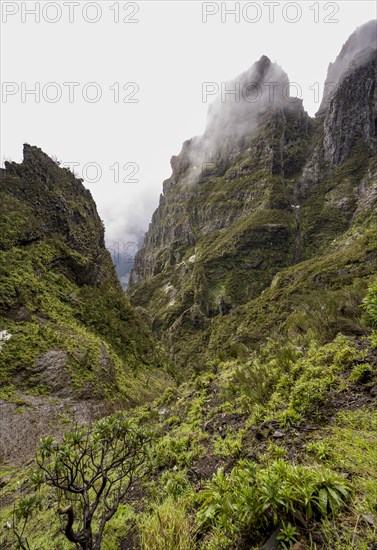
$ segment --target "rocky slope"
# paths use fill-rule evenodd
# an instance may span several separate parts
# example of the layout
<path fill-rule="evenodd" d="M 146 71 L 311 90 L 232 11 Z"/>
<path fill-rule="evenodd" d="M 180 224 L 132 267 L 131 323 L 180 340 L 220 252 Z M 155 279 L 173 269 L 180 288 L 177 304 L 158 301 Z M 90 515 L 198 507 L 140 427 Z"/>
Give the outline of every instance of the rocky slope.
<path fill-rule="evenodd" d="M 167 344 L 173 360 L 197 370 L 205 359 L 219 352 L 229 355 L 237 348 L 253 347 L 256 342 L 286 323 L 302 296 L 323 289 L 329 292 L 347 288 L 357 280 L 364 289 L 369 276 L 377 271 L 376 220 L 377 107 L 375 22 L 371 22 L 356 31 L 347 42 L 336 62 L 330 66 L 328 80 L 336 78 L 336 85 L 326 97 L 316 118 L 309 118 L 300 101 L 289 97 L 287 90 L 288 76 L 265 56 L 234 81 L 251 95 L 241 94 L 238 102 L 225 97 L 210 109 L 205 135 L 185 142 L 179 156 L 171 158 L 172 176 L 164 182 L 164 191 L 131 274 L 129 295 L 132 303 L 148 309 L 154 318 L 154 328 Z M 256 89 L 261 91 L 258 102 L 249 101 Z M 285 303 L 277 303 L 277 297 L 285 288 Z M 279 82 L 279 86 L 272 87 L 270 82 Z"/>
<path fill-rule="evenodd" d="M 58 429 L 71 419 L 88 421 L 111 411 L 116 403 L 133 403 L 143 396 L 143 378 L 152 377 L 159 362 L 157 346 L 148 328 L 140 316 L 124 297 L 109 254 L 104 245 L 104 229 L 90 193 L 69 170 L 61 168 L 38 148 L 25 145 L 23 163 L 7 163 L 1 172 L 0 191 L 0 363 L 2 431 L 0 461 L 21 460 L 31 452 L 42 433 L 48 433 L 53 425 Z"/>

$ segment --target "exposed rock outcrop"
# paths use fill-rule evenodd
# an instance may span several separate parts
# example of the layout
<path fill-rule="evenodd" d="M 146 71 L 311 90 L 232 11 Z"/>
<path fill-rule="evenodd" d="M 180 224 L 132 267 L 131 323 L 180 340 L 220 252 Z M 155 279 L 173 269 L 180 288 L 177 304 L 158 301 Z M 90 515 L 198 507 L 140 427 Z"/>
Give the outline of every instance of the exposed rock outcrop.
<path fill-rule="evenodd" d="M 317 117 L 323 115 L 329 107 L 333 96 L 345 74 L 354 67 L 360 64 L 368 57 L 377 49 L 377 20 L 372 20 L 357 28 L 347 40 L 343 46 L 339 54 L 334 62 L 329 64 L 327 75 L 324 86 L 323 96 L 320 107 L 317 113 Z"/>
<path fill-rule="evenodd" d="M 159 374 L 160 352 L 149 328 L 142 317 L 129 303 L 124 294 L 104 242 L 104 229 L 91 194 L 69 170 L 63 169 L 37 147 L 25 145 L 23 163 L 6 162 L 0 174 L 0 400 L 3 427 L 0 448 L 0 460 L 17 461 L 34 452 L 39 436 L 62 431 L 70 421 L 88 421 L 113 410 L 115 403 L 125 406 L 147 397 L 149 387 L 135 388 L 135 380 L 154 376 L 157 387 L 164 384 L 165 376 Z M 11 438 L 17 432 L 17 442 Z"/>
<path fill-rule="evenodd" d="M 327 83 L 334 81 L 337 85 L 327 91 L 317 118 L 311 119 L 303 109 L 302 102 L 288 96 L 289 82 L 286 73 L 264 56 L 245 73 L 228 84 L 227 90 L 250 90 L 253 86 L 263 91 L 259 101 L 253 102 L 241 94 L 238 102 L 234 95 L 219 98 L 210 109 L 205 134 L 184 142 L 181 153 L 171 158 L 172 176 L 163 184 L 163 193 L 131 273 L 129 294 L 133 304 L 147 308 L 154 319 L 154 328 L 170 346 L 172 358 L 184 364 L 201 362 L 216 334 L 224 334 L 220 329 L 234 318 L 244 319 L 244 312 L 251 311 L 280 273 L 307 260 L 325 258 L 334 242 L 359 223 L 373 217 L 375 203 L 377 136 L 377 82 L 375 38 L 375 20 L 356 30 L 346 43 L 334 64 L 330 65 Z"/>

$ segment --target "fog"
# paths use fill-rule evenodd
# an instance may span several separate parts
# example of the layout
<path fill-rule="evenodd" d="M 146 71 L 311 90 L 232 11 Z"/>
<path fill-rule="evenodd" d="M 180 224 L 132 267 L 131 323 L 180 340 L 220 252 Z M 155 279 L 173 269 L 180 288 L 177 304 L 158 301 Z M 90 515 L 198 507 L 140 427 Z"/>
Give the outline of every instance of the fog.
<path fill-rule="evenodd" d="M 224 146 L 236 147 L 239 140 L 246 136 L 251 137 L 260 124 L 264 116 L 273 109 L 281 107 L 287 107 L 298 100 L 290 96 L 290 84 L 288 76 L 278 64 L 272 63 L 267 56 L 263 56 L 246 71 L 221 86 L 218 97 L 209 105 L 205 130 L 202 136 L 192 138 L 185 147 L 189 156 L 190 164 L 190 169 L 185 177 L 180 179 L 180 183 L 190 184 L 199 180 L 207 166 L 214 162 Z M 212 89 L 210 84 L 203 92 L 208 94 Z"/>

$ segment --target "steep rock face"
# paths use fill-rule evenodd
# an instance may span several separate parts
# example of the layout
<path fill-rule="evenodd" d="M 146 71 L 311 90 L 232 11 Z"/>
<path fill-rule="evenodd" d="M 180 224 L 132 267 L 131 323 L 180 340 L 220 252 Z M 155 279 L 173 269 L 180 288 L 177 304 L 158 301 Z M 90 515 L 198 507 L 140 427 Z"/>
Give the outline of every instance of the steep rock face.
<path fill-rule="evenodd" d="M 346 160 L 354 146 L 363 142 L 372 154 L 377 152 L 377 88 L 376 84 L 377 66 L 377 47 L 375 50 L 367 49 L 353 59 L 354 68 L 350 68 L 343 76 L 341 82 L 335 92 L 325 113 L 323 142 L 324 148 L 324 160 L 332 166 L 337 166 Z"/>
<path fill-rule="evenodd" d="M 324 86 L 324 92 L 319 111 L 317 112 L 317 116 L 321 116 L 327 109 L 336 90 L 344 75 L 348 71 L 358 57 L 360 62 L 360 55 L 364 56 L 368 56 L 370 52 L 377 48 L 377 20 L 372 20 L 357 28 L 347 40 L 343 46 L 339 54 L 334 62 L 329 64 L 328 70 Z"/>
<path fill-rule="evenodd" d="M 224 342 L 249 342 L 247 334 L 256 333 L 249 315 L 268 294 L 268 289 L 278 287 L 279 273 L 290 273 L 293 281 L 296 267 L 308 261 L 322 262 L 335 242 L 364 222 L 363 231 L 374 227 L 376 140 L 376 52 L 366 43 L 363 51 L 354 47 L 356 53 L 348 60 L 344 74 L 339 73 L 337 86 L 326 106 L 316 119 L 309 119 L 300 102 L 283 94 L 288 82 L 285 73 L 265 57 L 237 80 L 245 84 L 249 79 L 263 85 L 267 74 L 281 79 L 274 100 L 252 104 L 247 101 L 229 105 L 219 100 L 210 111 L 205 135 L 185 142 L 179 157 L 172 157 L 172 175 L 164 184 L 164 191 L 131 274 L 130 298 L 133 303 L 148 308 L 154 319 L 154 326 L 169 346 L 174 360 L 197 367 L 210 351 L 222 349 Z M 277 323 L 273 306 L 263 304 L 264 316 L 271 328 Z M 376 268 L 374 251 L 367 261 L 371 272 Z M 292 311 L 289 307 L 278 316 L 279 322 Z M 357 261 L 363 262 L 361 250 Z"/>
<path fill-rule="evenodd" d="M 113 271 L 104 244 L 104 229 L 90 193 L 68 169 L 62 169 L 38 148 L 25 144 L 23 162 L 19 164 L 12 162 L 5 162 L 5 171 L 2 171 L 2 192 L 7 194 L 5 201 L 16 205 L 22 203 L 23 216 L 16 227 L 8 220 L 3 225 L 1 248 L 7 248 L 11 246 L 26 246 L 50 237 L 56 236 L 68 246 L 87 260 L 87 266 L 70 265 L 79 285 L 86 284 L 96 285 L 113 276 Z M 4 215 L 10 218 L 14 216 L 14 212 L 4 204 Z"/>
<path fill-rule="evenodd" d="M 178 332 L 201 331 L 213 317 L 224 313 L 256 296 L 268 285 L 279 270 L 295 261 L 297 224 L 296 214 L 292 206 L 294 199 L 294 182 L 305 160 L 305 153 L 313 128 L 308 116 L 303 109 L 301 101 L 282 96 L 281 89 L 287 85 L 287 75 L 264 56 L 252 69 L 239 78 L 242 83 L 255 81 L 255 74 L 259 75 L 258 85 L 262 87 L 265 79 L 281 77 L 282 86 L 274 90 L 275 95 L 254 104 L 245 101 L 228 105 L 221 102 L 211 109 L 207 130 L 203 136 L 185 142 L 179 157 L 172 157 L 172 176 L 164 182 L 164 194 L 154 215 L 142 249 L 137 256 L 131 278 L 131 297 L 135 304 L 150 308 L 155 320 L 155 329 L 165 331 L 169 341 L 175 341 Z M 219 130 L 226 127 L 226 136 L 218 140 Z M 249 121 L 248 129 L 238 123 L 241 118 Z M 237 121 L 231 126 L 232 114 Z M 222 115 L 226 122 L 222 125 Z"/>
<path fill-rule="evenodd" d="M 147 390 L 135 388 L 135 381 L 157 376 L 157 388 L 163 380 L 156 369 L 160 361 L 160 354 L 150 330 L 142 318 L 124 296 L 109 254 L 104 245 L 104 229 L 91 195 L 69 170 L 62 169 L 38 148 L 24 145 L 24 161 L 20 164 L 7 162 L 0 175 L 0 329 L 1 338 L 0 361 L 0 413 L 3 419 L 0 461 L 21 460 L 34 450 L 40 436 L 51 431 L 51 421 L 58 432 L 68 420 L 87 421 L 111 411 L 116 403 L 128 404 L 144 398 Z M 19 445 L 12 445 L 14 431 L 19 433 Z M 38 410 L 44 410 L 44 416 L 40 417 Z"/>
<path fill-rule="evenodd" d="M 261 91 L 261 97 L 252 104 L 242 97 L 231 97 L 229 103 L 219 100 L 210 110 L 207 128 L 203 136 L 186 141 L 179 155 L 171 158 L 172 175 L 163 185 L 164 194 L 160 197 L 160 208 L 155 212 L 141 252 L 137 257 L 131 277 L 131 285 L 140 281 L 143 277 L 160 272 L 162 264 L 179 261 L 180 255 L 179 248 L 193 246 L 199 236 L 228 227 L 237 220 L 249 214 L 250 206 L 254 209 L 264 204 L 268 208 L 279 209 L 278 200 L 266 180 L 282 177 L 289 177 L 297 173 L 303 163 L 305 142 L 310 132 L 309 118 L 302 108 L 301 101 L 286 97 L 281 91 L 287 87 L 288 79 L 286 74 L 264 56 L 251 69 L 229 84 L 229 89 L 234 89 L 234 82 L 240 83 L 240 89 L 244 89 L 248 84 Z M 223 179 L 226 183 L 234 202 L 241 198 L 236 208 L 229 208 L 224 198 Z M 213 183 L 213 192 L 222 193 L 214 201 L 210 195 L 208 183 Z M 279 86 L 270 86 L 277 78 L 281 78 Z M 239 179 L 243 177 L 242 186 L 238 187 Z M 259 171 L 261 179 L 253 177 Z M 170 248 L 170 253 L 166 255 L 166 247 Z"/>

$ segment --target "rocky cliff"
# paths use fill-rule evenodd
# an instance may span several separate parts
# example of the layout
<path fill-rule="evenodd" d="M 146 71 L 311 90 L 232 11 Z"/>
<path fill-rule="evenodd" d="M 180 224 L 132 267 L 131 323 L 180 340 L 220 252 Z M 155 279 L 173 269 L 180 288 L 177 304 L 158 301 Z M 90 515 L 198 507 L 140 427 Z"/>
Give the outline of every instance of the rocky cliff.
<path fill-rule="evenodd" d="M 1 170 L 0 191 L 0 361 L 2 435 L 0 461 L 20 460 L 34 449 L 40 435 L 49 431 L 54 424 L 57 430 L 71 420 L 86 421 L 110 412 L 116 403 L 126 405 L 142 399 L 146 392 L 144 385 L 149 376 L 155 378 L 160 357 L 153 336 L 141 317 L 125 298 L 104 242 L 104 229 L 90 193 L 69 170 L 61 168 L 37 147 L 25 145 L 23 163 L 6 162 L 5 169 Z"/>
<path fill-rule="evenodd" d="M 197 368 L 213 353 L 229 354 L 235 347 L 248 347 L 270 332 L 281 328 L 294 311 L 299 297 L 323 288 L 329 291 L 346 287 L 357 278 L 361 280 L 376 271 L 377 244 L 372 238 L 376 231 L 377 76 L 376 65 L 375 22 L 369 22 L 350 37 L 337 60 L 329 69 L 328 82 L 336 79 L 336 85 L 327 93 L 316 118 L 309 118 L 300 100 L 289 97 L 288 77 L 281 68 L 264 56 L 245 73 L 233 81 L 226 89 L 233 89 L 239 83 L 240 97 L 222 97 L 210 108 L 207 128 L 204 135 L 185 142 L 179 157 L 171 157 L 172 175 L 163 185 L 163 192 L 133 269 L 129 294 L 132 302 L 149 310 L 154 318 L 154 328 L 167 344 L 175 361 Z M 283 287 L 286 292 L 285 304 L 276 304 L 276 295 Z"/>

